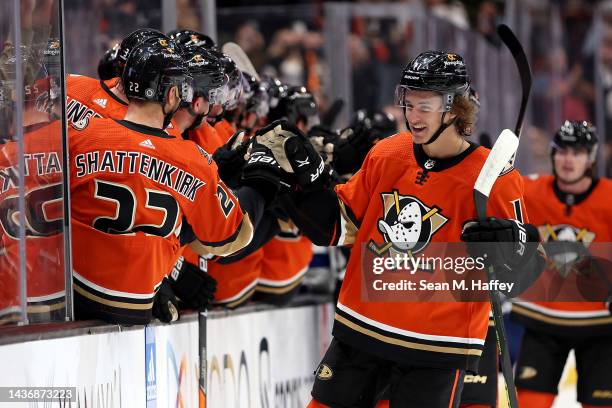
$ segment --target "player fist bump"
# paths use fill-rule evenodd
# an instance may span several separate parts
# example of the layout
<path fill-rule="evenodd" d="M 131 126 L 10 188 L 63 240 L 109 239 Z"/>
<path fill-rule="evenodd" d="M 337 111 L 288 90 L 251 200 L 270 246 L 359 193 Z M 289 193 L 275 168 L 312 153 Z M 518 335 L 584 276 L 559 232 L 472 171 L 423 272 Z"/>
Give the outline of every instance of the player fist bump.
<path fill-rule="evenodd" d="M 294 126 L 290 124 L 285 120 L 279 120 L 273 122 L 267 126 L 258 130 L 255 135 L 255 138 L 258 143 L 269 148 L 282 170 L 290 176 L 291 182 L 298 186 L 303 190 L 313 190 L 319 188 L 325 184 L 329 176 L 329 171 L 326 169 L 323 158 L 317 153 L 314 147 L 304 133 Z"/>

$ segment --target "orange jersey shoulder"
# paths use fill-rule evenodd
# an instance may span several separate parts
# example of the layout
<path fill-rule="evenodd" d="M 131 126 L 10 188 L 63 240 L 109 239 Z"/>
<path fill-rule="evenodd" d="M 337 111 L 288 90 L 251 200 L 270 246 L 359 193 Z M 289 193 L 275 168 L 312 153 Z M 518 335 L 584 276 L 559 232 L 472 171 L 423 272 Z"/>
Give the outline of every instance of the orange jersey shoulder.
<path fill-rule="evenodd" d="M 189 140 L 191 140 L 203 148 L 210 153 L 214 153 L 216 149 L 223 145 L 224 143 L 214 127 L 213 127 L 204 120 L 199 128 L 189 131 Z"/>
<path fill-rule="evenodd" d="M 236 131 L 236 129 L 231 123 L 224 119 L 214 125 L 214 127 L 220 137 L 223 144 L 227 142 Z"/>
<path fill-rule="evenodd" d="M 127 111 L 127 104 L 112 93 L 111 89 L 116 83 L 117 79 L 112 79 L 105 82 L 96 79 L 78 75 L 69 75 L 67 81 L 67 90 L 66 113 L 68 123 L 74 126 L 83 127 L 87 126 L 89 119 L 93 117 L 101 117 L 117 119 L 123 119 Z"/>

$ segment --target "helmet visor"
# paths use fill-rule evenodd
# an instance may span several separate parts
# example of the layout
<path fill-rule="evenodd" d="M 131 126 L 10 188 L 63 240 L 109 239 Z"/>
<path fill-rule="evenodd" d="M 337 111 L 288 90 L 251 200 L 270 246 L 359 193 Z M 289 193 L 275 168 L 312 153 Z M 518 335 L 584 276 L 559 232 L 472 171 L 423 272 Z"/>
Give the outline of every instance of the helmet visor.
<path fill-rule="evenodd" d="M 397 85 L 395 92 L 395 105 L 404 108 L 409 111 L 416 110 L 422 113 L 435 112 L 446 112 L 450 110 L 450 106 L 452 102 L 453 95 L 449 94 L 437 94 L 433 92 L 410 88 L 405 85 Z M 427 95 L 423 93 L 427 91 Z"/>

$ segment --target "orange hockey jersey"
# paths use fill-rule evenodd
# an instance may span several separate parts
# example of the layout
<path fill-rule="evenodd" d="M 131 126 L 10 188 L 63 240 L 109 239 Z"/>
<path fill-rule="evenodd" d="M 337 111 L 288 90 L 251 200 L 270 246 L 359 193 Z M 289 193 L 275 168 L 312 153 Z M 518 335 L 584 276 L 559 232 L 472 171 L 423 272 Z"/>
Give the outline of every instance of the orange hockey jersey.
<path fill-rule="evenodd" d="M 65 287 L 64 282 L 63 198 L 62 147 L 62 137 L 60 121 L 41 123 L 24 128 L 24 161 L 26 168 L 24 180 L 26 217 L 25 261 L 27 284 L 28 314 L 31 321 L 51 320 L 63 317 Z M 19 264 L 20 260 L 18 215 L 19 209 L 19 178 L 18 143 L 12 141 L 0 146 L 0 201 L 2 210 L 0 212 L 0 240 L 2 247 L 2 256 L 0 256 L 0 325 L 14 319 L 19 309 Z"/>
<path fill-rule="evenodd" d="M 236 197 L 219 179 L 216 167 L 209 154 L 192 142 L 174 138 L 163 131 L 125 121 L 117 121 L 110 119 L 93 119 L 83 130 L 70 130 L 71 178 L 71 199 L 75 292 L 113 314 L 141 321 L 149 321 L 155 288 L 170 271 L 177 257 L 182 234 L 191 229 L 196 238 L 190 245 L 196 252 L 217 255 L 228 255 L 246 246 L 254 233 L 248 215 L 242 213 Z"/>
<path fill-rule="evenodd" d="M 525 177 L 525 201 L 530 217 L 531 223 L 538 227 L 541 239 L 550 258 L 549 266 L 533 287 L 516 300 L 512 307 L 513 318 L 535 329 L 561 334 L 588 335 L 599 333 L 612 334 L 612 317 L 604 302 L 589 301 L 589 293 L 581 291 L 581 285 L 586 281 L 581 279 L 579 270 L 570 271 L 569 265 L 563 266 L 568 261 L 579 254 L 560 254 L 561 258 L 557 258 L 555 246 L 560 246 L 559 241 L 581 242 L 588 252 L 583 253 L 601 257 L 609 262 L 602 272 L 607 273 L 608 289 L 612 288 L 610 281 L 612 251 L 609 244 L 612 239 L 612 207 L 609 200 L 612 195 L 612 181 L 603 178 L 595 181 L 587 192 L 579 195 L 572 195 L 564 193 L 556 186 L 552 175 Z M 607 294 L 604 281 L 600 286 L 605 291 L 600 295 L 603 301 Z M 554 259 L 562 259 L 562 263 L 558 265 Z M 587 300 L 581 301 L 581 296 L 587 296 Z M 556 298 L 563 301 L 552 302 Z"/>
<path fill-rule="evenodd" d="M 236 131 L 236 127 L 225 119 L 223 119 L 214 125 L 214 127 L 222 141 L 224 145 L 231 137 Z"/>
<path fill-rule="evenodd" d="M 208 152 L 212 154 L 221 146 L 226 142 L 222 141 L 215 128 L 210 125 L 209 123 L 204 120 L 201 125 L 196 129 L 188 131 L 188 138 L 203 148 Z"/>
<path fill-rule="evenodd" d="M 258 281 L 257 292 L 271 296 L 283 296 L 292 294 L 296 292 L 306 273 L 313 256 L 312 243 L 309 239 L 299 233 L 289 232 L 281 232 L 263 246 L 263 256 L 261 270 L 261 275 Z M 285 301 L 289 301 L 288 297 Z"/>
<path fill-rule="evenodd" d="M 77 128 L 82 128 L 87 126 L 90 118 L 97 117 L 110 118 L 119 120 L 124 118 L 128 108 L 128 104 L 116 96 L 111 90 L 117 83 L 121 79 L 115 78 L 105 81 L 80 75 L 72 74 L 67 77 L 67 92 L 66 111 L 67 123 Z M 165 130 L 173 136 L 180 137 L 180 131 L 173 120 Z"/>
<path fill-rule="evenodd" d="M 343 230 L 339 232 L 338 244 L 353 244 L 337 306 L 333 334 L 338 339 L 383 358 L 405 364 L 430 367 L 458 368 L 476 371 L 487 331 L 490 306 L 488 302 L 388 302 L 363 300 L 362 281 L 371 271 L 362 271 L 362 258 L 374 243 L 377 248 L 392 248 L 392 235 L 400 234 L 419 244 L 411 249 L 412 256 L 424 251 L 432 243 L 460 242 L 461 229 L 465 221 L 476 217 L 473 199 L 473 186 L 488 154 L 488 150 L 473 144 L 458 156 L 445 160 L 428 158 L 420 145 L 413 145 L 410 133 L 404 132 L 378 142 L 368 154 L 360 170 L 346 183 L 336 187 L 343 217 Z M 488 214 L 504 218 L 515 218 L 517 208 L 526 216 L 522 203 L 523 181 L 516 170 L 510 169 L 500 176 L 493 187 L 488 204 Z M 419 217 L 409 228 L 403 222 L 389 227 L 387 215 L 396 210 L 399 215 L 404 209 L 409 217 Z"/>

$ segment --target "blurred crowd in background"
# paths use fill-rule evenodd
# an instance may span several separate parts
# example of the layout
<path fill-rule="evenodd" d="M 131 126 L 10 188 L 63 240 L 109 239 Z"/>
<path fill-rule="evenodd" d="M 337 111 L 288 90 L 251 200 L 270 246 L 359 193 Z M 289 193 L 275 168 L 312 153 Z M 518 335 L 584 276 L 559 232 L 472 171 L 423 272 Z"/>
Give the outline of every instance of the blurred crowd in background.
<path fill-rule="evenodd" d="M 525 136 L 529 140 L 533 159 L 529 171 L 548 171 L 548 145 L 552 132 L 563 118 L 574 120 L 587 120 L 612 131 L 612 37 L 612 1 L 561 0 L 515 1 L 468 0 L 462 1 L 426 0 L 422 3 L 426 12 L 461 29 L 476 31 L 494 45 L 499 45 L 495 32 L 496 25 L 512 14 L 517 25 L 528 28 L 521 30 L 535 78 Z M 259 72 L 278 77 L 287 84 L 305 84 L 317 97 L 322 111 L 330 106 L 330 69 L 325 51 L 324 1 L 295 2 L 283 5 L 281 1 L 254 2 L 234 1 L 217 1 L 217 38 L 220 45 L 230 40 L 238 43 L 246 52 Z M 347 45 L 351 61 L 353 98 L 350 110 L 382 108 L 402 118 L 391 104 L 397 74 L 411 57 L 410 45 L 415 35 L 415 25 L 392 17 L 370 18 L 356 16 L 351 19 L 349 40 Z M 98 56 L 134 28 L 139 26 L 162 27 L 162 1 L 126 0 L 81 0 L 66 2 L 67 21 L 79 21 L 83 24 L 67 26 L 68 49 L 92 50 L 89 52 L 72 52 L 68 55 L 70 72 L 94 74 Z M 177 0 L 177 27 L 203 30 L 201 2 L 197 0 Z M 612 145 L 609 141 L 601 153 L 605 159 L 607 176 L 612 175 Z M 598 39 L 596 19 L 602 22 Z M 91 37 L 92 26 L 98 35 Z M 395 3 L 415 3 L 409 1 Z"/>

